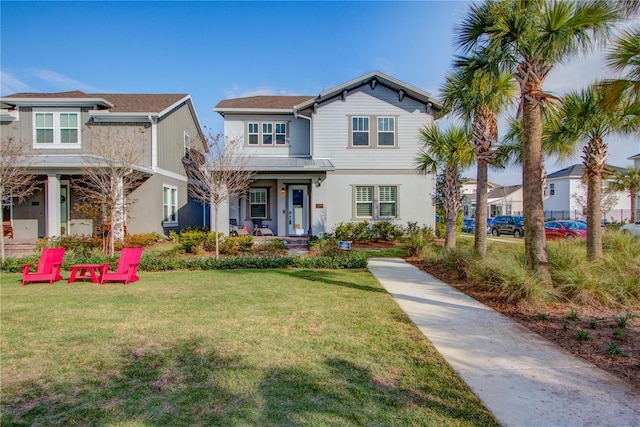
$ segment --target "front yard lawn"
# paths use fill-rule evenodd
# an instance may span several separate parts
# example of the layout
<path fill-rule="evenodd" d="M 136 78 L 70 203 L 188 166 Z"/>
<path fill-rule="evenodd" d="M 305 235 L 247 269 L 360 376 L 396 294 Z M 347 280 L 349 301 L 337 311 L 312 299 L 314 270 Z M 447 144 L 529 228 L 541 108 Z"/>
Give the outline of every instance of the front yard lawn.
<path fill-rule="evenodd" d="M 498 425 L 494 419 L 369 273 L 363 270 L 286 270 L 178 271 L 141 274 L 141 281 L 127 286 L 115 283 L 102 286 L 86 283 L 31 284 L 22 288 L 19 274 L 0 274 L 1 328 L 1 425 L 264 425 Z"/>

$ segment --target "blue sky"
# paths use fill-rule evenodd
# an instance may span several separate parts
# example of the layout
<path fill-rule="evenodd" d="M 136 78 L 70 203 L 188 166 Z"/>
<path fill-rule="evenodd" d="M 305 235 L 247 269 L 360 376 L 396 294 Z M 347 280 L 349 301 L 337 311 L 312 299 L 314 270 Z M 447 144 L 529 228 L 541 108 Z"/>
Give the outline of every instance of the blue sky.
<path fill-rule="evenodd" d="M 312 95 L 376 69 L 436 95 L 453 58 L 452 29 L 466 12 L 467 4 L 456 1 L 379 2 L 156 2 L 18 2 L 2 0 L 0 4 L 0 43 L 1 95 L 24 91 L 45 92 L 80 90 L 87 92 L 142 93 L 190 93 L 202 124 L 215 131 L 222 130 L 222 119 L 212 109 L 221 99 L 255 95 Z M 546 88 L 561 93 L 571 88 L 577 88 L 605 72 L 599 57 L 582 59 L 559 70 L 551 76 Z M 626 158 L 640 151 L 638 142 L 612 143 L 611 162 L 622 167 L 632 165 Z M 490 180 L 505 184 L 519 183 L 522 177 L 517 169 L 500 173 L 490 172 Z M 563 166 L 551 163 L 547 165 L 552 172 Z"/>

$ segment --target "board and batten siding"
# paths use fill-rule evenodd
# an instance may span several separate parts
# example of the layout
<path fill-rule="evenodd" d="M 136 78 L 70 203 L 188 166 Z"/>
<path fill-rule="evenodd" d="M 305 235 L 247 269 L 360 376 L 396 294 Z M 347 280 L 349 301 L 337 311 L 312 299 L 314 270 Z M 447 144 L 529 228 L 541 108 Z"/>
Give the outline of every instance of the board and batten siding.
<path fill-rule="evenodd" d="M 190 136 L 191 147 L 196 149 L 201 142 L 199 140 L 200 136 L 190 108 L 186 101 L 176 109 L 160 119 L 157 126 L 158 140 L 158 152 L 157 159 L 159 168 L 175 173 L 186 176 L 182 160 L 184 156 L 184 132 L 188 133 Z"/>
<path fill-rule="evenodd" d="M 140 164 L 147 167 L 151 167 L 151 133 L 149 123 L 94 123 L 88 112 L 89 108 L 81 107 L 81 128 L 80 148 L 55 148 L 42 147 L 34 148 L 33 127 L 33 109 L 29 107 L 20 107 L 20 120 L 12 123 L 2 122 L 0 129 L 0 137 L 12 136 L 25 142 L 25 155 L 44 155 L 48 154 L 63 155 L 82 155 L 95 153 L 94 145 L 107 137 L 120 139 L 124 143 L 133 142 L 140 145 Z M 69 108 L 52 108 L 43 109 L 43 111 L 69 111 Z"/>
<path fill-rule="evenodd" d="M 345 101 L 339 97 L 319 106 L 313 118 L 313 158 L 330 158 L 336 169 L 415 169 L 415 159 L 421 146 L 419 131 L 424 125 L 433 123 L 433 116 L 426 113 L 426 106 L 407 97 L 399 101 L 397 92 L 379 85 L 373 90 L 368 86 L 364 86 L 347 95 Z M 397 139 L 394 147 L 349 147 L 350 129 L 349 121 L 352 116 L 377 116 L 396 117 Z"/>
<path fill-rule="evenodd" d="M 241 141 L 246 150 L 249 155 L 259 157 L 263 156 L 284 157 L 301 157 L 310 155 L 309 125 L 309 121 L 301 118 L 294 118 L 293 114 L 289 115 L 285 114 L 279 115 L 248 115 L 232 114 L 226 113 L 224 123 L 224 134 L 227 142 L 236 141 Z M 258 124 L 267 123 L 286 122 L 288 126 L 287 132 L 288 136 L 287 144 L 283 146 L 279 146 L 274 143 L 273 146 L 248 146 L 247 125 L 249 122 Z"/>

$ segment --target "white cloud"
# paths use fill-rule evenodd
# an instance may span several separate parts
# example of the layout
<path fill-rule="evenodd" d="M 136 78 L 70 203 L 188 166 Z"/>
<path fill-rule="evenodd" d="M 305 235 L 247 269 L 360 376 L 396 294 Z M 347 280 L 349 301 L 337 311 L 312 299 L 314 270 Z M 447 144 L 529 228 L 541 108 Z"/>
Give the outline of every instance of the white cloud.
<path fill-rule="evenodd" d="M 29 70 L 29 74 L 45 82 L 48 86 L 54 90 L 66 91 L 71 90 L 78 90 L 90 92 L 106 92 L 105 90 L 82 82 L 51 70 L 35 68 Z"/>
<path fill-rule="evenodd" d="M 35 91 L 31 86 L 17 78 L 9 71 L 3 68 L 0 72 L 0 93 L 3 95 L 10 95 L 15 93 L 24 92 L 33 92 Z"/>

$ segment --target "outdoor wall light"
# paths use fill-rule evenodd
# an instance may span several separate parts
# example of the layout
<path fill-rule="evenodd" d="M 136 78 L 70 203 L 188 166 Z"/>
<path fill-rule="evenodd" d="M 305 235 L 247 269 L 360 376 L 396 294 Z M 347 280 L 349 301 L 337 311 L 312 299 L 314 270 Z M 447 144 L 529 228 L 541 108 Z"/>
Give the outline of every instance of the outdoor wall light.
<path fill-rule="evenodd" d="M 283 186 L 281 189 L 281 193 L 283 194 L 287 191 L 286 190 Z"/>

